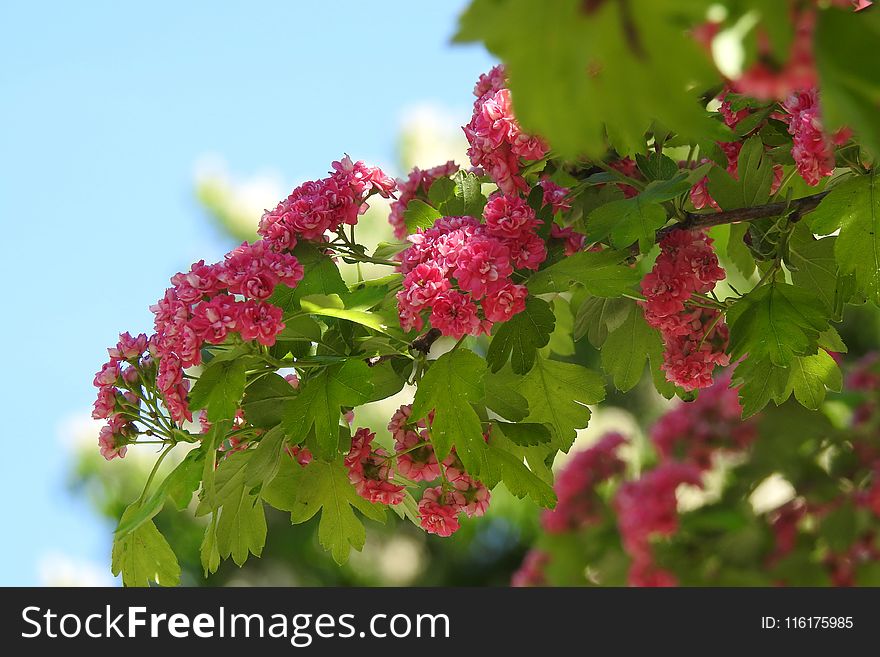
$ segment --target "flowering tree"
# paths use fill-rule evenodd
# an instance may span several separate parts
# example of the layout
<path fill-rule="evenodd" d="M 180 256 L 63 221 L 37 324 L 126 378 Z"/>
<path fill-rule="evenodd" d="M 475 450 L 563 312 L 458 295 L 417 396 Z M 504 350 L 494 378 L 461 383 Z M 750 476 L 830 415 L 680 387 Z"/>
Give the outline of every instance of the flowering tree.
<path fill-rule="evenodd" d="M 264 503 L 288 512 L 295 524 L 320 514 L 319 540 L 340 564 L 365 541 L 362 517 L 381 522 L 388 508 L 437 535 L 450 536 L 469 517 L 483 515 L 498 484 L 547 508 L 559 503 L 563 525 L 570 505 L 566 472 L 554 488 L 551 466 L 590 421 L 590 406 L 604 401 L 606 380 L 623 393 L 634 388 L 647 368 L 659 394 L 730 408 L 746 417 L 793 399 L 812 411 L 842 382 L 834 354 L 847 350 L 834 327 L 849 304 L 880 303 L 880 244 L 873 164 L 880 145 L 876 116 L 880 83 L 869 52 L 880 34 L 880 13 L 855 3 L 756 2 L 587 1 L 476 0 L 462 18 L 459 40 L 481 41 L 505 62 L 477 80 L 472 117 L 464 127 L 470 163 L 447 163 L 396 181 L 377 168 L 343 156 L 323 179 L 303 183 L 260 219 L 258 242 L 241 244 L 218 263 L 199 262 L 171 278 L 172 285 L 155 305 L 153 334 L 123 334 L 94 380 L 99 392 L 93 415 L 108 421 L 99 438 L 102 455 L 112 460 L 140 443 L 162 444 L 161 454 L 141 496 L 124 512 L 114 538 L 113 567 L 127 585 L 175 584 L 180 573 L 173 551 L 151 520 L 168 501 L 184 509 L 198 493 L 197 514 L 209 517 L 201 553 L 206 573 L 230 556 L 238 564 L 262 550 L 266 537 Z M 666 580 L 650 558 L 648 539 L 674 525 L 668 502 L 682 483 L 701 485 L 709 447 L 699 436 L 683 447 L 690 460 L 671 462 L 620 488 L 613 505 L 637 584 Z M 414 399 L 388 418 L 393 445 L 380 446 L 370 428 L 349 428 L 353 408 L 394 395 L 408 384 L 415 387 Z M 389 219 L 399 240 L 369 252 L 355 237 L 359 219 L 373 196 L 393 199 Z M 741 71 L 720 71 L 710 55 L 716 43 L 752 24 Z M 615 452 L 622 438 L 610 437 L 579 458 L 597 482 L 620 473 Z M 387 266 L 387 276 L 345 284 L 338 262 Z M 600 352 L 600 370 L 584 367 L 566 346 L 583 337 Z M 187 454 L 161 483 L 153 481 L 163 459 L 175 449 Z M 723 439 L 744 444 L 757 440 L 748 425 L 738 426 Z M 716 239 L 737 271 L 723 270 L 715 250 Z M 679 448 L 668 438 L 656 444 L 663 456 Z M 870 476 L 850 483 L 871 487 Z"/>

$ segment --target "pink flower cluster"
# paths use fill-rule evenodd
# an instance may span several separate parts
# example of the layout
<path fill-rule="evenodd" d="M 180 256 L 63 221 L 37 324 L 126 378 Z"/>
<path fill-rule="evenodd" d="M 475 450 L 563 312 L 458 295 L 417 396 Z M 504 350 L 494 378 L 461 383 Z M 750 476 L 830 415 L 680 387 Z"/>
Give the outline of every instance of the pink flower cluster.
<path fill-rule="evenodd" d="M 373 503 L 398 504 L 405 498 L 405 486 L 391 483 L 393 477 L 392 458 L 382 447 L 373 448 L 372 442 L 376 434 L 365 428 L 359 428 L 352 438 L 350 449 L 343 462 L 348 469 L 349 479 L 360 496 Z"/>
<path fill-rule="evenodd" d="M 597 485 L 624 472 L 625 464 L 617 455 L 618 448 L 628 441 L 620 433 L 609 433 L 601 438 L 595 445 L 574 455 L 557 477 L 554 487 L 558 500 L 555 509 L 544 511 L 541 519 L 544 530 L 550 533 L 561 533 L 575 530 L 600 521 L 604 504 L 596 491 Z"/>
<path fill-rule="evenodd" d="M 397 468 L 401 475 L 413 481 L 432 482 L 442 477 L 441 485 L 425 489 L 418 506 L 418 511 L 421 525 L 427 532 L 443 536 L 449 536 L 460 528 L 459 515 L 463 513 L 469 517 L 482 516 L 488 507 L 491 494 L 484 485 L 470 476 L 464 469 L 454 450 L 439 464 L 430 441 L 430 414 L 428 420 L 412 420 L 411 405 L 403 405 L 393 415 L 388 427 L 394 439 L 397 464 Z"/>
<path fill-rule="evenodd" d="M 702 483 L 699 469 L 693 465 L 674 462 L 667 462 L 644 474 L 640 479 L 623 484 L 618 490 L 614 500 L 614 507 L 618 515 L 618 524 L 624 547 L 632 559 L 629 575 L 630 584 L 634 586 L 672 586 L 676 584 L 675 576 L 655 566 L 651 548 L 651 539 L 657 536 L 670 536 L 678 530 L 678 520 L 676 491 L 681 484 L 688 484 L 701 487 Z"/>
<path fill-rule="evenodd" d="M 690 301 L 692 293 L 709 293 L 725 275 L 711 246 L 711 240 L 703 231 L 673 230 L 660 241 L 661 251 L 650 273 L 643 278 L 640 288 L 646 299 L 644 303 L 645 318 L 650 325 L 660 331 L 665 345 L 663 368 L 669 380 L 686 390 L 708 387 L 712 382 L 712 374 L 715 367 L 729 364 L 729 356 L 724 353 L 729 339 L 729 332 L 718 311 L 694 306 Z"/>
<path fill-rule="evenodd" d="M 786 114 L 784 118 L 788 126 L 789 133 L 794 137 L 791 154 L 800 175 L 809 185 L 816 186 L 822 178 L 832 175 L 835 166 L 834 146 L 843 144 L 849 139 L 851 132 L 847 129 L 842 129 L 831 137 L 824 134 L 819 113 L 818 92 L 814 87 L 805 91 L 792 94 L 782 104 Z"/>
<path fill-rule="evenodd" d="M 395 237 L 403 240 L 407 234 L 404 215 L 408 203 L 416 197 L 427 201 L 427 195 L 433 182 L 440 178 L 453 175 L 460 168 L 451 160 L 444 164 L 426 170 L 422 170 L 416 167 L 411 171 L 406 179 L 398 179 L 397 184 L 398 193 L 397 198 L 391 205 L 390 209 L 389 222 L 393 228 Z"/>
<path fill-rule="evenodd" d="M 548 148 L 541 138 L 525 134 L 513 114 L 510 91 L 506 87 L 506 77 L 502 66 L 497 66 L 487 74 L 481 75 L 473 93 L 477 98 L 471 120 L 463 129 L 470 146 L 468 154 L 473 166 L 483 168 L 504 193 L 513 195 L 518 190 L 527 191 L 528 187 L 520 173 L 520 158 L 527 160 L 539 160 L 547 153 Z"/>
<path fill-rule="evenodd" d="M 238 333 L 242 339 L 270 346 L 275 343 L 275 337 L 284 327 L 281 308 L 265 301 L 279 283 L 294 287 L 303 276 L 303 268 L 293 255 L 275 250 L 272 244 L 262 240 L 252 244 L 244 243 L 226 255 L 223 261 L 208 266 L 202 260 L 194 264 L 189 272 L 176 274 L 171 280 L 173 285 L 151 309 L 154 314 L 155 337 L 151 339 L 151 346 L 159 363 L 156 381 L 172 419 L 177 422 L 192 421 L 192 415 L 187 405 L 188 382 L 183 378 L 183 369 L 201 363 L 201 349 L 204 344 L 222 344 L 230 333 Z"/>
<path fill-rule="evenodd" d="M 713 454 L 719 450 L 741 451 L 749 447 L 757 436 L 757 428 L 753 420 L 741 420 L 742 407 L 739 402 L 737 390 L 729 387 L 730 376 L 721 377 L 705 390 L 692 402 L 681 404 L 661 417 L 653 426 L 650 434 L 651 440 L 664 460 L 673 460 L 691 463 L 703 471 L 711 468 Z"/>
<path fill-rule="evenodd" d="M 273 210 L 265 212 L 260 222 L 258 233 L 278 251 L 289 250 L 295 246 L 297 239 L 322 240 L 326 231 L 334 231 L 342 224 L 356 225 L 359 215 L 366 210 L 365 200 L 374 192 L 386 198 L 391 196 L 396 188 L 396 182 L 379 168 L 367 166 L 362 161 L 354 162 L 346 155 L 342 160 L 333 162 L 331 174 L 322 180 L 305 182 L 297 188 Z"/>
<path fill-rule="evenodd" d="M 108 349 L 109 359 L 95 375 L 93 383 L 99 390 L 92 414 L 94 419 L 107 419 L 108 423 L 100 429 L 98 441 L 101 455 L 107 460 L 124 457 L 127 451 L 127 444 L 135 438 L 138 432 L 133 422 L 138 416 L 143 393 L 142 388 L 141 374 L 155 371 L 155 366 L 151 357 L 145 354 L 148 348 L 148 340 L 146 334 L 140 334 L 135 337 L 127 332 L 120 334 L 117 345 Z"/>
<path fill-rule="evenodd" d="M 515 269 L 537 269 L 547 256 L 546 245 L 534 231 L 541 222 L 521 197 L 495 194 L 489 200 L 484 210 L 485 225 L 472 217 L 442 217 L 430 228 L 409 236 L 412 246 L 402 253 L 400 269 L 405 276 L 402 289 L 397 295 L 400 320 L 405 330 L 420 330 L 424 324 L 422 313 L 430 311 L 430 324 L 446 335 L 457 338 L 489 332 L 493 323 L 506 321 L 524 309 L 528 289 L 512 282 L 510 277 Z"/>

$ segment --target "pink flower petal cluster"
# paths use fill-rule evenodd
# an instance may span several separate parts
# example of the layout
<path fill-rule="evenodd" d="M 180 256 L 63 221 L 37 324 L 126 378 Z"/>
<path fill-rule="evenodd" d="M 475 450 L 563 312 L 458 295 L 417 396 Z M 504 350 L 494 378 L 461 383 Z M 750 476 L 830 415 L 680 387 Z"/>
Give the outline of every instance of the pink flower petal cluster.
<path fill-rule="evenodd" d="M 154 371 L 153 362 L 149 355 L 145 355 L 149 345 L 147 336 L 143 334 L 132 337 L 129 332 L 121 333 L 117 345 L 108 349 L 109 359 L 95 375 L 93 382 L 98 391 L 92 414 L 92 418 L 109 420 L 100 430 L 98 440 L 101 455 L 107 460 L 124 457 L 127 451 L 127 444 L 133 441 L 138 433 L 133 421 L 138 415 L 143 393 L 140 373 Z"/>
<path fill-rule="evenodd" d="M 391 197 L 396 188 L 396 182 L 379 168 L 367 166 L 362 161 L 354 162 L 347 156 L 332 163 L 332 170 L 328 177 L 315 181 L 309 181 L 299 186 L 273 210 L 265 212 L 260 222 L 258 233 L 275 249 L 281 251 L 292 249 L 298 239 L 321 241 L 328 230 L 333 232 L 342 224 L 355 225 L 359 217 L 367 208 L 365 202 L 368 196 L 375 193 L 387 198 Z"/>
<path fill-rule="evenodd" d="M 502 66 L 494 67 L 488 74 L 482 75 L 473 92 L 477 96 L 471 121 L 462 128 L 469 143 L 468 155 L 473 166 L 482 168 L 493 180 L 504 193 L 512 195 L 519 191 L 527 191 L 528 186 L 520 174 L 520 158 L 527 160 L 539 160 L 547 153 L 548 147 L 539 137 L 531 136 L 523 132 L 513 113 L 510 92 L 506 87 L 506 79 Z"/>
<path fill-rule="evenodd" d="M 794 160 L 799 174 L 810 185 L 817 186 L 821 179 L 832 174 L 835 166 L 834 145 L 839 145 L 846 142 L 851 134 L 849 130 L 843 129 L 830 138 L 823 131 L 818 100 L 818 92 L 814 87 L 805 91 L 795 93 L 788 97 L 782 105 L 787 113 L 784 118 L 788 126 L 789 133 L 793 136 L 791 155 Z"/>
<path fill-rule="evenodd" d="M 226 255 L 223 261 L 212 265 L 199 261 L 192 266 L 189 272 L 177 274 L 171 278 L 172 286 L 152 308 L 156 334 L 151 340 L 152 351 L 159 363 L 156 381 L 173 421 L 193 420 L 187 405 L 188 382 L 183 378 L 183 369 L 201 363 L 201 349 L 204 344 L 222 344 L 230 333 L 238 333 L 244 341 L 256 341 L 265 346 L 273 346 L 278 333 L 284 328 L 281 309 L 265 301 L 280 282 L 293 288 L 303 276 L 302 266 L 293 255 L 275 250 L 271 244 L 261 240 L 252 244 L 244 243 Z"/>
<path fill-rule="evenodd" d="M 729 356 L 724 353 L 729 339 L 729 332 L 718 311 L 694 306 L 689 301 L 693 293 L 708 293 L 725 275 L 711 246 L 711 239 L 702 231 L 673 230 L 660 241 L 661 251 L 650 273 L 642 279 L 641 290 L 645 297 L 644 307 L 646 322 L 661 332 L 665 346 L 663 368 L 669 380 L 686 390 L 708 387 L 712 382 L 712 374 L 715 367 L 729 364 Z"/>
<path fill-rule="evenodd" d="M 415 198 L 427 200 L 427 195 L 433 182 L 440 178 L 453 175 L 460 168 L 451 160 L 444 164 L 426 170 L 422 170 L 415 166 L 406 179 L 397 179 L 397 199 L 391 204 L 389 218 L 389 222 L 393 228 L 395 237 L 399 239 L 404 239 L 408 232 L 405 224 L 404 213 L 409 202 Z"/>
<path fill-rule="evenodd" d="M 651 539 L 658 536 L 670 536 L 678 530 L 678 519 L 676 491 L 681 484 L 688 484 L 701 487 L 702 483 L 699 469 L 693 465 L 674 462 L 667 462 L 646 473 L 638 480 L 627 482 L 618 489 L 613 505 L 618 515 L 618 524 L 624 548 L 632 560 L 629 576 L 630 584 L 636 586 L 657 586 L 674 585 L 675 581 L 672 575 L 656 568 L 651 549 Z"/>
<path fill-rule="evenodd" d="M 558 501 L 556 507 L 543 512 L 541 519 L 544 530 L 550 533 L 561 533 L 579 529 L 599 521 L 602 513 L 603 503 L 596 490 L 598 484 L 623 473 L 626 464 L 617 456 L 618 447 L 628 442 L 625 437 L 618 433 L 609 433 L 602 437 L 596 444 L 585 450 L 576 453 L 557 476 L 554 486 Z"/>
<path fill-rule="evenodd" d="M 420 330 L 424 324 L 423 314 L 430 312 L 430 324 L 446 335 L 456 338 L 490 332 L 493 323 L 506 321 L 524 309 L 528 289 L 512 282 L 510 277 L 515 269 L 536 269 L 546 257 L 546 246 L 533 230 L 540 222 L 524 199 L 497 194 L 490 198 L 484 210 L 485 224 L 472 217 L 440 217 L 431 228 L 419 231 L 407 238 L 413 244 L 401 254 L 400 270 L 404 275 L 403 288 L 397 295 L 399 316 L 404 330 Z"/>
<path fill-rule="evenodd" d="M 433 419 L 433 412 L 425 419 L 413 420 L 411 405 L 403 405 L 393 415 L 387 427 L 394 438 L 398 473 L 414 481 L 432 482 L 443 476 L 442 485 L 426 489 L 419 504 L 419 514 L 422 527 L 428 532 L 448 536 L 459 528 L 458 515 L 463 513 L 469 517 L 482 516 L 488 508 L 491 494 L 486 487 L 467 473 L 454 450 L 440 464 L 430 442 L 430 426 Z"/>
<path fill-rule="evenodd" d="M 650 438 L 663 460 L 673 460 L 691 463 L 703 471 L 712 467 L 712 456 L 718 451 L 741 451 L 749 447 L 757 437 L 757 428 L 754 420 L 741 420 L 742 408 L 739 402 L 737 390 L 729 387 L 730 377 L 726 375 L 721 377 L 705 390 L 692 402 L 681 404 L 664 414 L 653 426 L 650 433 Z"/>
<path fill-rule="evenodd" d="M 376 434 L 365 428 L 358 428 L 352 439 L 350 449 L 343 462 L 348 469 L 349 478 L 359 496 L 371 502 L 394 505 L 402 502 L 405 496 L 405 486 L 392 483 L 393 474 L 392 459 L 383 448 L 371 446 Z"/>

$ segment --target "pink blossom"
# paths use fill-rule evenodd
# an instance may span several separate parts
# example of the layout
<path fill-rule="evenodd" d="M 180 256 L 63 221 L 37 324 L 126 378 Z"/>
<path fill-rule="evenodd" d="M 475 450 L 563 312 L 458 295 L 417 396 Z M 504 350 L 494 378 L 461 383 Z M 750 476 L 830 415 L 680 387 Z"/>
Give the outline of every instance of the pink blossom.
<path fill-rule="evenodd" d="M 475 88 L 476 99 L 471 120 L 463 129 L 470 146 L 468 153 L 472 166 L 481 168 L 490 175 L 503 193 L 513 195 L 519 190 L 525 191 L 529 188 L 521 176 L 519 158 L 538 160 L 546 154 L 548 147 L 540 138 L 525 134 L 521 129 L 513 114 L 509 90 L 503 86 L 504 74 L 503 69 L 497 67 L 487 75 L 482 77 Z"/>
<path fill-rule="evenodd" d="M 111 360 L 103 365 L 101 369 L 96 374 L 93 381 L 94 387 L 111 386 L 115 385 L 121 375 L 121 369 L 117 361 Z"/>
<path fill-rule="evenodd" d="M 798 172 L 807 183 L 814 186 L 818 184 L 822 178 L 832 174 L 835 166 L 833 144 L 832 139 L 824 134 L 819 112 L 818 93 L 815 88 L 793 94 L 784 101 L 783 106 L 787 113 L 788 132 L 793 135 L 793 143 L 791 153 L 797 167 Z"/>
<path fill-rule="evenodd" d="M 236 327 L 243 340 L 257 340 L 261 345 L 270 346 L 275 344 L 277 334 L 286 326 L 281 320 L 283 313 L 282 309 L 272 304 L 250 300 L 241 304 L 237 319 Z"/>
<path fill-rule="evenodd" d="M 534 212 L 523 198 L 516 196 L 512 197 L 494 193 L 489 199 L 482 213 L 485 219 L 487 232 L 492 235 L 508 239 L 517 239 L 521 236 L 532 231 L 543 222 L 537 219 Z"/>
<path fill-rule="evenodd" d="M 397 180 L 398 192 L 397 200 L 391 204 L 389 222 L 394 229 L 395 238 L 400 239 L 406 237 L 407 231 L 404 216 L 409 201 L 415 198 L 427 199 L 427 194 L 434 181 L 442 177 L 450 176 L 458 170 L 458 166 L 451 160 L 444 164 L 424 171 L 416 167 L 411 171 L 406 179 Z"/>
<path fill-rule="evenodd" d="M 505 280 L 513 271 L 510 262 L 510 254 L 506 246 L 496 239 L 488 238 L 474 238 L 468 244 L 466 249 L 460 253 L 457 262 L 457 267 L 453 273 L 461 290 L 470 292 L 474 299 L 479 299 L 486 295 L 489 290 L 494 290 L 505 284 Z"/>
<path fill-rule="evenodd" d="M 570 227 L 561 227 L 554 223 L 551 227 L 550 237 L 554 239 L 564 240 L 564 255 L 569 256 L 583 249 L 586 239 L 584 235 L 575 231 Z"/>
<path fill-rule="evenodd" d="M 554 214 L 568 211 L 572 207 L 569 195 L 570 191 L 569 189 L 558 185 L 547 178 L 542 178 L 539 183 L 543 190 L 543 197 L 542 199 L 543 205 L 550 205 Z"/>
<path fill-rule="evenodd" d="M 142 333 L 133 338 L 128 331 L 119 335 L 119 340 L 115 348 L 109 348 L 108 350 L 111 360 L 124 360 L 128 361 L 134 359 L 139 358 L 147 348 L 147 336 Z"/>
<path fill-rule="evenodd" d="M 439 295 L 435 300 L 430 317 L 431 325 L 440 330 L 443 334 L 459 339 L 465 335 L 477 335 L 482 331 L 483 325 L 477 314 L 477 306 L 465 295 L 455 290 L 451 289 Z"/>
<path fill-rule="evenodd" d="M 226 338 L 229 331 L 235 330 L 238 324 L 238 316 L 241 308 L 232 295 L 219 295 L 208 301 L 204 301 L 195 306 L 191 323 L 192 328 L 201 339 L 212 344 L 221 344 Z"/>
<path fill-rule="evenodd" d="M 458 510 L 456 506 L 443 491 L 441 487 L 428 488 L 424 491 L 423 496 L 419 503 L 418 508 L 420 523 L 426 532 L 445 537 L 452 535 L 459 529 Z"/>
<path fill-rule="evenodd" d="M 122 435 L 118 433 L 114 433 L 113 427 L 109 424 L 104 426 L 100 429 L 98 441 L 101 455 L 109 461 L 117 457 L 122 458 L 127 454 L 127 446 Z"/>
<path fill-rule="evenodd" d="M 526 286 L 509 283 L 483 299 L 482 306 L 486 319 L 491 322 L 504 322 L 525 309 L 525 300 L 528 294 Z"/>
<path fill-rule="evenodd" d="M 387 504 L 397 504 L 404 500 L 405 494 L 405 486 L 391 483 L 393 473 L 390 460 L 386 451 L 382 448 L 372 448 L 371 444 L 376 434 L 364 428 L 360 428 L 354 433 L 350 449 L 344 460 L 345 465 L 349 472 L 349 479 L 354 486 L 357 494 L 369 501 Z"/>

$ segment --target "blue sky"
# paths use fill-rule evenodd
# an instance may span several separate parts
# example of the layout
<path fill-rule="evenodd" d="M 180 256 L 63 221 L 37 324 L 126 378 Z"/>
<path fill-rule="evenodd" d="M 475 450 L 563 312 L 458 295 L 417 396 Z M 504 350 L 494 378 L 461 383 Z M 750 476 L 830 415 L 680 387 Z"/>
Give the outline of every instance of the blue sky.
<path fill-rule="evenodd" d="M 5 456 L 0 464 L 3 539 L 0 543 L 0 585 L 38 584 L 38 560 L 55 551 L 109 566 L 110 528 L 65 492 L 64 479 L 71 458 L 58 439 L 59 423 L 88 409 L 93 401 L 92 377 L 120 330 L 147 331 L 152 321 L 147 308 L 163 292 L 169 276 L 200 257 L 217 258 L 229 247 L 201 212 L 193 196 L 193 166 L 204 153 L 220 153 L 237 173 L 272 168 L 291 181 L 321 176 L 343 152 L 368 161 L 393 163 L 402 109 L 428 102 L 459 112 L 466 122 L 475 78 L 493 63 L 482 49 L 448 45 L 464 0 L 443 3 L 157 2 L 142 5 L 114 2 L 5 2 L 0 10 L 0 215 L 3 252 L 0 261 L 7 299 L 0 328 L 0 397 L 3 401 Z"/>

